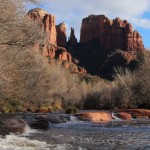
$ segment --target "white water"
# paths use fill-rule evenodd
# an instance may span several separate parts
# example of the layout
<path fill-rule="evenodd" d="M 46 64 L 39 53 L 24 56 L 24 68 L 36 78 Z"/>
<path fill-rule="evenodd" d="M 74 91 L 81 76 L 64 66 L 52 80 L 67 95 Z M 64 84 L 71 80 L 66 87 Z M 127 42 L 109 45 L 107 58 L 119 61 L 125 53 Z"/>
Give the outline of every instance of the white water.
<path fill-rule="evenodd" d="M 25 133 L 21 135 L 17 135 L 13 134 L 7 135 L 4 137 L 0 137 L 0 150 L 68 150 L 72 149 L 72 146 L 69 144 L 48 144 L 45 142 L 40 141 L 36 140 L 32 140 L 26 137 L 23 136 L 30 136 L 30 134 L 36 133 L 40 133 L 43 131 L 39 131 L 32 129 L 31 130 L 28 126 Z"/>
<path fill-rule="evenodd" d="M 14 135 L 8 135 L 4 138 L 0 138 L 0 150 L 63 150 L 72 149 L 72 146 L 68 144 L 60 144 L 62 145 L 58 144 L 47 144 L 46 142 L 42 142 L 37 140 L 32 140 L 25 137 Z"/>
<path fill-rule="evenodd" d="M 49 150 L 49 145 L 44 142 L 42 142 L 35 140 L 30 140 L 27 138 L 15 135 L 8 135 L 3 139 L 4 138 L 0 138 L 0 150 Z"/>

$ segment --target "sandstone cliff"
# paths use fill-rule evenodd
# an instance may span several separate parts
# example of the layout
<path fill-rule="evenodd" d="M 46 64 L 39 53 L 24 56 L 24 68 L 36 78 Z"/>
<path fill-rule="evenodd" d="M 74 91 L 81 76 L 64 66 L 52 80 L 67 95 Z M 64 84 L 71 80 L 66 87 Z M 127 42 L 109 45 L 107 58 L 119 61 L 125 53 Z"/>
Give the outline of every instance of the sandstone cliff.
<path fill-rule="evenodd" d="M 79 65 L 83 66 L 90 74 L 97 75 L 107 79 L 112 79 L 114 71 L 113 68 L 117 67 L 128 68 L 132 70 L 136 69 L 138 65 L 141 60 L 144 53 L 144 46 L 142 41 L 142 37 L 140 35 L 137 31 L 133 31 L 133 29 L 132 25 L 125 20 L 123 21 L 119 18 L 112 20 L 103 15 L 91 15 L 88 17 L 83 19 L 81 28 L 80 43 L 79 45 L 75 45 L 70 51 L 73 57 L 75 57 L 78 61 L 79 59 Z"/>
<path fill-rule="evenodd" d="M 71 28 L 70 36 L 68 41 L 68 45 L 71 46 L 75 46 L 77 43 L 77 38 L 75 37 L 75 33 L 73 28 Z"/>
<path fill-rule="evenodd" d="M 60 23 L 60 24 L 56 26 L 57 36 L 57 45 L 60 46 L 66 46 L 67 41 L 66 32 L 66 25 L 64 23 Z"/>
<path fill-rule="evenodd" d="M 42 25 L 42 26 L 45 30 L 47 34 L 47 38 L 49 43 L 56 45 L 57 45 L 57 40 L 56 25 L 56 18 L 52 15 L 49 14 L 45 11 L 39 8 L 34 8 L 36 9 L 33 9 L 28 12 L 28 16 L 34 20 L 34 21 L 38 21 L 43 24 Z"/>
<path fill-rule="evenodd" d="M 144 46 L 142 41 L 142 37 L 140 35 L 137 31 L 133 31 L 133 29 L 132 25 L 125 20 L 122 21 L 120 18 L 117 18 L 113 20 L 107 18 L 106 16 L 102 15 L 91 15 L 90 17 L 84 18 L 82 22 L 81 33 L 80 41 L 82 44 L 90 41 L 94 39 L 94 38 L 98 38 L 100 46 L 104 49 L 106 50 L 110 50 L 119 49 L 134 53 L 135 52 L 142 51 L 144 50 Z"/>
<path fill-rule="evenodd" d="M 41 23 L 41 28 L 44 29 L 47 35 L 46 42 L 44 45 L 40 45 L 37 43 L 35 44 L 35 48 L 40 49 L 40 53 L 44 56 L 48 58 L 48 62 L 50 63 L 55 62 L 60 64 L 67 69 L 68 69 L 73 73 L 75 73 L 81 76 L 82 76 L 86 74 L 86 70 L 78 66 L 74 63 L 72 61 L 72 57 L 70 53 L 64 48 L 66 45 L 67 41 L 66 40 L 66 27 L 64 23 L 60 23 L 57 27 L 55 23 L 56 21 L 55 17 L 49 14 L 45 11 L 39 8 L 34 8 L 36 9 L 33 9 L 28 12 L 28 16 L 35 21 Z M 75 38 L 74 33 L 75 32 L 72 32 L 73 38 Z M 62 47 L 63 45 L 64 47 Z"/>

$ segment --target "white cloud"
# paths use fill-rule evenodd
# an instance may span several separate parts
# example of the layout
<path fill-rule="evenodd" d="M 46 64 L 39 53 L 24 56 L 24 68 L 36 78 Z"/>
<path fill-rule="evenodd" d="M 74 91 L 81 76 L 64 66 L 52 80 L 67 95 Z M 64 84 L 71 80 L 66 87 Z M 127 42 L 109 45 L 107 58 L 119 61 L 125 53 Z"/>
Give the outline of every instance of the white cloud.
<path fill-rule="evenodd" d="M 87 16 L 91 14 L 104 14 L 109 17 L 112 18 L 121 17 L 121 18 L 129 20 L 135 27 L 139 27 L 146 28 L 150 29 L 150 20 L 142 18 L 143 14 L 149 11 L 150 9 L 150 0 L 41 0 L 41 6 L 51 13 L 56 16 L 57 20 L 57 24 L 63 21 L 66 22 L 68 27 L 74 27 L 76 32 L 77 37 L 79 38 L 79 33 L 81 25 L 82 18 Z"/>

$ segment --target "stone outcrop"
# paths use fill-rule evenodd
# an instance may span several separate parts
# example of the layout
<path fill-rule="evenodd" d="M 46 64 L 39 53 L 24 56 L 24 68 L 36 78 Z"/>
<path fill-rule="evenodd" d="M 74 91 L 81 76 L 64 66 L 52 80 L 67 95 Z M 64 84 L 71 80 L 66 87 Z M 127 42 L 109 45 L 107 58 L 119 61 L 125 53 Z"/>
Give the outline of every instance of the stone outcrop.
<path fill-rule="evenodd" d="M 90 41 L 96 38 L 98 38 L 100 46 L 104 49 L 106 50 L 110 50 L 119 49 L 134 53 L 135 52 L 142 51 L 144 50 L 144 46 L 142 41 L 142 37 L 140 35 L 137 31 L 133 31 L 133 29 L 132 25 L 125 20 L 122 21 L 120 18 L 117 18 L 113 20 L 107 18 L 106 16 L 102 15 L 92 15 L 88 17 L 83 19 L 82 23 L 81 32 L 80 42 L 83 43 L 89 42 Z"/>
<path fill-rule="evenodd" d="M 33 9 L 28 12 L 28 16 L 35 21 L 36 21 L 39 23 L 41 23 L 41 28 L 44 29 L 47 35 L 47 39 L 45 44 L 44 45 L 40 45 L 37 43 L 35 43 L 34 48 L 36 49 L 40 49 L 40 53 L 44 56 L 48 58 L 49 63 L 50 63 L 54 60 L 60 61 L 59 62 L 61 65 L 67 69 L 70 69 L 72 73 L 74 73 L 84 76 L 82 75 L 86 74 L 86 70 L 79 67 L 74 63 L 72 61 L 72 57 L 70 53 L 63 47 L 65 47 L 67 43 L 66 34 L 66 27 L 64 23 L 60 23 L 60 24 L 56 26 L 55 21 L 56 23 L 56 20 L 54 16 L 49 14 L 45 11 L 39 8 L 34 8 L 36 9 Z M 74 30 L 72 28 L 71 33 L 71 38 L 72 36 L 71 42 L 72 44 L 76 44 L 77 43 L 77 39 L 76 39 L 74 34 Z"/>
<path fill-rule="evenodd" d="M 53 58 L 63 62 L 64 61 L 72 62 L 72 58 L 70 54 L 70 52 L 69 54 L 65 48 L 54 45 L 53 45 L 49 43 L 50 44 L 46 44 L 42 47 L 41 48 L 41 54 L 44 56 L 49 58 L 50 60 L 53 59 Z"/>
<path fill-rule="evenodd" d="M 67 41 L 66 32 L 66 26 L 64 22 L 62 23 L 60 23 L 60 24 L 56 26 L 57 36 L 57 45 L 60 46 L 66 46 Z"/>
<path fill-rule="evenodd" d="M 75 46 L 77 43 L 77 38 L 75 36 L 74 28 L 71 28 L 70 36 L 68 42 L 69 46 Z"/>
<path fill-rule="evenodd" d="M 80 44 L 75 45 L 75 46 L 70 48 L 70 50 L 72 57 L 77 59 L 78 61 L 79 59 L 79 65 L 84 67 L 87 71 L 89 73 L 93 75 L 97 75 L 110 80 L 113 80 L 113 75 L 114 77 L 115 72 L 113 68 L 119 67 L 124 68 L 130 68 L 128 69 L 133 70 L 137 69 L 139 62 L 141 61 L 144 54 L 144 46 L 142 41 L 142 37 L 140 35 L 137 31 L 133 31 L 133 29 L 132 25 L 125 20 L 123 21 L 119 18 L 112 20 L 103 15 L 91 15 L 88 17 L 83 19 L 82 23 L 80 39 Z"/>
<path fill-rule="evenodd" d="M 39 8 L 34 8 L 36 9 L 33 9 L 28 12 L 28 16 L 34 20 L 34 21 L 38 21 L 38 22 L 42 23 L 42 28 L 44 28 L 47 34 L 48 41 L 46 41 L 52 44 L 57 45 L 57 40 L 56 25 L 56 20 L 55 16 L 49 14 L 45 11 Z"/>

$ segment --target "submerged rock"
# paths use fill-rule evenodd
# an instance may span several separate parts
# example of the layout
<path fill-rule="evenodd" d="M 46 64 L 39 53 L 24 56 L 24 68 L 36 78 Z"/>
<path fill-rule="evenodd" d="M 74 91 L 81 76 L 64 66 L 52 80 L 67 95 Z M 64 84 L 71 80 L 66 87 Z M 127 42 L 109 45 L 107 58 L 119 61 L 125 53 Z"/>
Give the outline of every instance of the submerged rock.
<path fill-rule="evenodd" d="M 43 115 L 45 114 L 40 114 L 36 116 L 35 115 L 35 120 L 47 120 L 49 123 L 53 124 L 66 123 L 66 122 L 70 121 L 70 116 L 65 114 L 51 114 L 45 115 L 47 114 Z"/>
<path fill-rule="evenodd" d="M 0 135 L 6 135 L 10 133 L 19 133 L 21 134 L 25 132 L 27 128 L 27 125 L 25 121 L 21 118 L 14 115 L 8 114 L 0 114 Z"/>
<path fill-rule="evenodd" d="M 44 130 L 48 130 L 49 128 L 49 124 L 48 120 L 38 120 L 36 121 L 35 121 L 30 124 L 31 128 Z"/>

